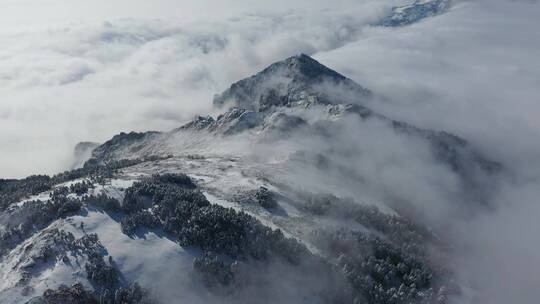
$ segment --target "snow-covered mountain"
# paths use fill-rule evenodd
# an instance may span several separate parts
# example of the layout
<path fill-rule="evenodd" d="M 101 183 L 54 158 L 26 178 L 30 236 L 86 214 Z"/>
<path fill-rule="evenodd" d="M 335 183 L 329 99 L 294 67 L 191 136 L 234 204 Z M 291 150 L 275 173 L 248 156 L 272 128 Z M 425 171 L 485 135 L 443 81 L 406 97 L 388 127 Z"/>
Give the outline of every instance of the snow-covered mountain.
<path fill-rule="evenodd" d="M 383 26 L 394 27 L 409 25 L 419 21 L 425 18 L 437 15 L 443 13 L 450 8 L 452 0 L 414 0 L 410 4 L 402 6 L 394 7 L 389 15 L 384 18 L 379 24 Z"/>
<path fill-rule="evenodd" d="M 214 98 L 214 104 L 224 110 L 218 117 L 202 116 L 169 132 L 122 133 L 93 149 L 83 167 L 54 176 L 32 176 L 22 180 L 0 180 L 0 303 L 413 303 L 446 303 L 449 297 L 462 293 L 462 284 L 456 281 L 446 260 L 451 244 L 431 225 L 435 216 L 423 209 L 418 192 L 429 200 L 433 189 L 448 194 L 448 200 L 440 203 L 465 214 L 473 209 L 468 203 L 485 204 L 490 193 L 483 192 L 485 180 L 492 180 L 502 169 L 499 164 L 484 156 L 465 140 L 446 132 L 421 129 L 374 112 L 365 106 L 375 96 L 372 92 L 302 53 L 274 64 L 254 76 L 239 81 Z"/>

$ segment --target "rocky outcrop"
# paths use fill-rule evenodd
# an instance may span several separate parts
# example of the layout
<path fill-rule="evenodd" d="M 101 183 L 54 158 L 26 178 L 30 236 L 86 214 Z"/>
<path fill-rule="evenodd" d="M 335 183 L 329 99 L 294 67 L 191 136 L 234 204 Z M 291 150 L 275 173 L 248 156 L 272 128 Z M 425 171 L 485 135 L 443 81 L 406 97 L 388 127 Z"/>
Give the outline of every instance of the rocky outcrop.
<path fill-rule="evenodd" d="M 265 187 L 260 187 L 257 189 L 239 193 L 231 199 L 242 204 L 256 204 L 266 209 L 272 210 L 278 207 L 278 204 L 274 193 L 273 193 Z"/>
<path fill-rule="evenodd" d="M 148 140 L 150 140 L 160 135 L 160 132 L 149 131 L 141 133 L 135 132 L 126 133 L 122 132 L 93 150 L 91 157 L 85 164 L 85 166 L 89 166 L 103 165 L 110 161 L 120 158 L 118 154 L 120 151 L 130 155 L 134 154 L 144 147 Z"/>
<path fill-rule="evenodd" d="M 417 22 L 423 19 L 443 13 L 451 7 L 451 0 L 416 0 L 412 3 L 404 6 L 394 7 L 389 15 L 382 20 L 379 24 L 380 25 L 388 27 L 396 27 L 409 25 Z"/>
<path fill-rule="evenodd" d="M 328 93 L 328 89 L 339 88 L 340 96 L 351 95 L 358 99 L 368 98 L 371 93 L 351 80 L 329 68 L 324 66 L 314 59 L 304 54 L 301 54 L 273 64 L 254 76 L 236 82 L 228 90 L 214 97 L 214 105 L 221 107 L 225 105 L 230 105 L 246 109 L 258 111 L 265 111 L 275 107 L 314 103 L 340 103 L 345 102 Z M 339 92 L 335 89 L 334 93 Z"/>

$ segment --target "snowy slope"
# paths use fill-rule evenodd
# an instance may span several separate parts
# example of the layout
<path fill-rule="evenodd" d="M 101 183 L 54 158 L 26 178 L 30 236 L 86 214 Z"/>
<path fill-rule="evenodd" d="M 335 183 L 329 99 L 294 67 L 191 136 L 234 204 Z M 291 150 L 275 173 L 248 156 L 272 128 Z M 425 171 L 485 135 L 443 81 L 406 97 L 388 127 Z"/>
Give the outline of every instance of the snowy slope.
<path fill-rule="evenodd" d="M 441 14 L 450 8 L 452 0 L 415 0 L 407 5 L 394 7 L 389 15 L 379 22 L 379 25 L 390 27 L 394 27 L 410 25 L 423 19 Z"/>

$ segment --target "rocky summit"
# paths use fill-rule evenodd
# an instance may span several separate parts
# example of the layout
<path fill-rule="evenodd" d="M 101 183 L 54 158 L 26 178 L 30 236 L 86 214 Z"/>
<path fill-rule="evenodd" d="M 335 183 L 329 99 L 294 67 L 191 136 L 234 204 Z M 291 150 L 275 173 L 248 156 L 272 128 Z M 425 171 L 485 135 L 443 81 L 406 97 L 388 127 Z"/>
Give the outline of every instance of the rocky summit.
<path fill-rule="evenodd" d="M 369 98 L 370 92 L 351 80 L 321 64 L 314 59 L 304 54 L 300 54 L 271 65 L 259 73 L 253 76 L 234 83 L 228 90 L 215 96 L 214 101 L 215 106 L 231 105 L 251 110 L 264 111 L 274 107 L 291 106 L 316 102 L 330 104 L 346 101 L 337 96 L 329 94 L 327 90 L 338 90 L 342 95 L 350 94 L 356 98 Z"/>

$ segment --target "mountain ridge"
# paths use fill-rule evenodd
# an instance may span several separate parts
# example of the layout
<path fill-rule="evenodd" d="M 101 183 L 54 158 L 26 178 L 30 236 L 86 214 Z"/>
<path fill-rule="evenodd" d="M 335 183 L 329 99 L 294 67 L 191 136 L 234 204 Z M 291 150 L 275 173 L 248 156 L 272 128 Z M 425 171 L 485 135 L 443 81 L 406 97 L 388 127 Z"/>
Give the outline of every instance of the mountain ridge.
<path fill-rule="evenodd" d="M 224 107 L 232 101 L 233 107 L 214 118 L 210 116 L 200 116 L 178 128 L 169 132 L 121 133 L 95 150 L 91 160 L 98 161 L 106 158 L 107 153 L 115 151 L 115 147 L 122 146 L 121 142 L 130 143 L 132 152 L 138 150 L 137 143 L 144 145 L 144 140 L 164 136 L 171 133 L 187 131 L 208 131 L 215 134 L 232 135 L 253 131 L 261 133 L 278 130 L 283 131 L 281 135 L 287 134 L 300 127 L 304 128 L 315 126 L 300 116 L 304 111 L 313 110 L 324 120 L 335 121 L 351 115 L 358 117 L 362 121 L 369 119 L 380 120 L 388 124 L 397 132 L 427 140 L 438 158 L 464 177 L 471 176 L 470 163 L 478 165 L 480 169 L 489 174 L 502 170 L 501 165 L 481 155 L 466 140 L 447 132 L 419 128 L 405 122 L 394 120 L 371 110 L 363 105 L 367 98 L 372 98 L 374 94 L 348 78 L 329 68 L 305 54 L 300 54 L 272 64 L 258 73 L 237 82 L 214 99 L 214 104 L 219 107 Z M 333 99 L 331 94 L 336 90 L 321 91 L 319 85 L 324 82 L 331 82 L 340 90 L 346 90 L 347 100 L 340 99 L 340 93 Z M 287 82 L 278 83 L 279 89 L 274 91 L 272 85 L 276 84 L 271 80 L 286 75 Z M 251 87 L 250 91 L 246 91 L 245 87 Z"/>

